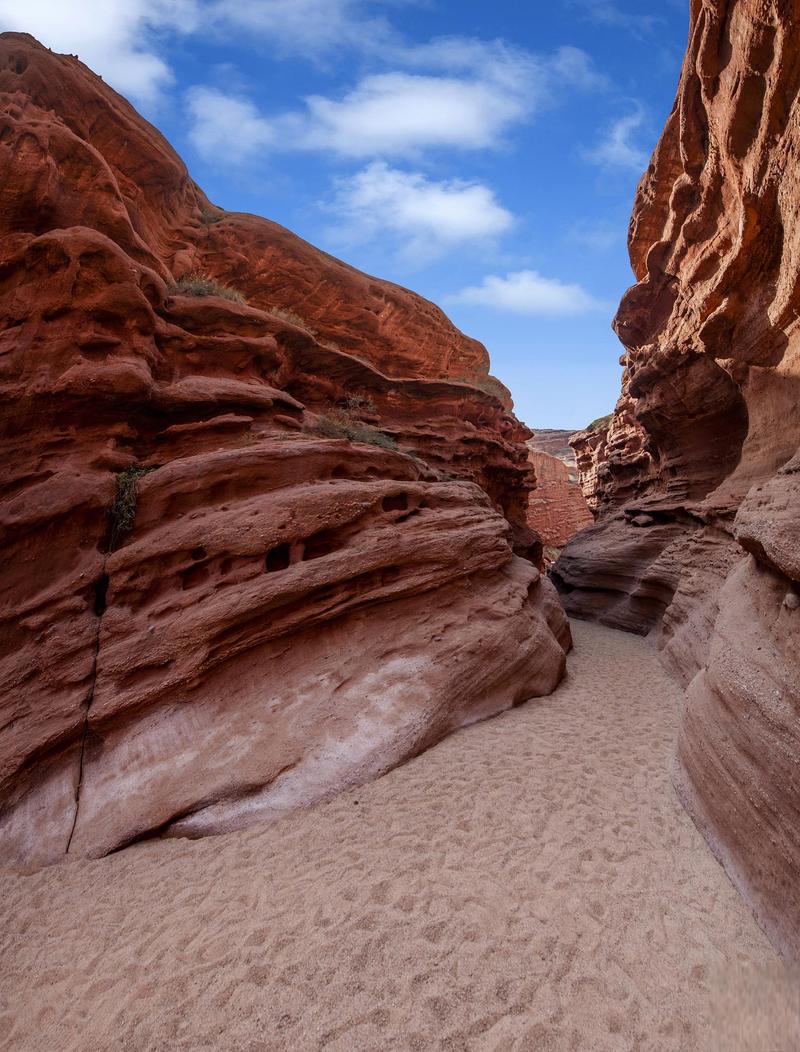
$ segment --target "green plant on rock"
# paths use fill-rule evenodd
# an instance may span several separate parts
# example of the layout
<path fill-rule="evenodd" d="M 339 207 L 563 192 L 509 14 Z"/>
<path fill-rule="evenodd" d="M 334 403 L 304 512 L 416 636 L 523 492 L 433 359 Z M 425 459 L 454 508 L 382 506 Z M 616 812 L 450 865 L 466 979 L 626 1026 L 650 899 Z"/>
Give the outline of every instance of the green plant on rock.
<path fill-rule="evenodd" d="M 383 432 L 353 419 L 352 415 L 344 410 L 337 410 L 328 415 L 320 417 L 316 429 L 323 436 L 333 438 L 344 438 L 350 441 L 371 444 L 389 450 L 395 451 L 399 449 L 396 441 Z"/>
<path fill-rule="evenodd" d="M 230 301 L 242 304 L 246 302 L 244 295 L 236 289 L 218 282 L 207 274 L 193 272 L 177 280 L 171 288 L 172 292 L 177 294 L 198 297 L 217 296 Z"/>
<path fill-rule="evenodd" d="M 110 548 L 114 547 L 120 537 L 131 530 L 135 522 L 138 491 L 138 482 L 141 477 L 156 468 L 150 467 L 131 466 L 117 474 L 116 483 L 115 499 L 110 511 Z"/>
<path fill-rule="evenodd" d="M 317 331 L 310 326 L 308 322 L 292 310 L 276 307 L 271 307 L 267 310 L 274 316 L 293 325 L 303 329 L 311 335 L 315 337 L 318 335 Z"/>
<path fill-rule="evenodd" d="M 373 415 L 378 413 L 377 407 L 372 399 L 367 396 L 356 394 L 348 396 L 345 401 L 345 407 L 347 412 L 354 415 L 365 414 Z"/>
<path fill-rule="evenodd" d="M 594 420 L 586 427 L 586 431 L 593 433 L 601 430 L 609 426 L 613 416 L 613 413 L 612 413 Z"/>

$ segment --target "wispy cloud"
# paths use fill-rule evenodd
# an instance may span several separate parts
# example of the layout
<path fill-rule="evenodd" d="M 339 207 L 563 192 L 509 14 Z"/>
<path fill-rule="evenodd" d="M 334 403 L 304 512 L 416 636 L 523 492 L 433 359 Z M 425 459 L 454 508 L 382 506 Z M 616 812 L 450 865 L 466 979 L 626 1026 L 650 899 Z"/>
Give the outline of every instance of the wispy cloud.
<path fill-rule="evenodd" d="M 589 54 L 581 49 L 571 46 L 565 46 L 558 49 L 550 58 L 547 64 L 548 79 L 552 82 L 583 89 L 606 89 L 609 85 L 608 78 L 597 70 L 593 60 Z"/>
<path fill-rule="evenodd" d="M 208 0 L 203 4 L 207 23 L 219 31 L 240 35 L 245 30 L 250 36 L 269 41 L 284 53 L 309 58 L 325 57 L 330 48 L 354 48 L 360 50 L 388 47 L 396 37 L 391 26 L 380 10 L 387 7 L 386 0 Z"/>
<path fill-rule="evenodd" d="M 645 112 L 640 107 L 634 112 L 618 119 L 611 124 L 605 135 L 597 145 L 586 153 L 587 158 L 592 162 L 605 167 L 624 168 L 642 171 L 647 166 L 650 155 L 648 149 L 636 141 L 636 134 L 646 126 L 647 120 Z"/>
<path fill-rule="evenodd" d="M 557 279 L 544 277 L 532 269 L 509 273 L 504 277 L 492 275 L 486 276 L 480 285 L 468 287 L 446 298 L 447 303 L 483 307 L 502 312 L 529 315 L 568 315 L 608 309 L 608 305 L 592 296 L 578 284 L 564 283 Z"/>
<path fill-rule="evenodd" d="M 430 149 L 478 150 L 500 146 L 511 126 L 529 119 L 540 107 L 549 103 L 566 85 L 582 91 L 606 84 L 587 54 L 575 48 L 561 48 L 547 57 L 536 56 L 501 43 L 454 37 L 435 40 L 419 46 L 394 45 L 387 51 L 398 68 L 366 76 L 340 97 L 309 95 L 299 109 L 277 114 L 258 113 L 251 102 L 249 113 L 263 131 L 271 126 L 276 150 L 314 150 L 346 157 L 413 158 Z M 213 97 L 217 111 L 223 109 L 221 92 L 196 87 L 190 97 L 191 139 L 207 157 L 215 147 L 213 138 L 194 125 L 215 119 L 206 115 L 196 100 Z M 238 150 L 240 160 L 256 151 Z M 237 95 L 230 98 L 242 105 L 246 101 Z"/>
<path fill-rule="evenodd" d="M 575 223 L 567 233 L 567 241 L 573 244 L 579 245 L 594 252 L 605 252 L 625 241 L 625 221 L 613 222 L 609 220 L 601 220 L 593 221 L 583 220 Z"/>
<path fill-rule="evenodd" d="M 316 58 L 334 48 L 349 47 L 364 51 L 392 47 L 396 34 L 380 10 L 392 5 L 383 0 L 80 0 L 76 4 L 58 0 L 0 0 L 0 29 L 29 32 L 55 51 L 73 53 L 119 90 L 141 103 L 154 104 L 175 79 L 169 63 L 169 47 L 165 34 L 230 35 L 235 42 L 261 40 L 269 43 L 281 53 Z"/>
<path fill-rule="evenodd" d="M 536 54 L 500 39 L 490 40 L 454 35 L 435 38 L 425 43 L 411 44 L 400 42 L 382 50 L 383 60 L 404 66 L 423 68 L 428 70 L 470 73 L 517 92 L 534 86 L 539 94 L 562 87 L 565 83 L 572 87 L 595 87 L 608 85 L 607 79 L 596 68 L 590 55 L 581 49 L 573 46 L 563 46 L 550 53 Z"/>
<path fill-rule="evenodd" d="M 275 132 L 271 124 L 260 115 L 255 105 L 249 100 L 204 87 L 195 87 L 187 92 L 187 107 L 192 121 L 188 135 L 196 149 L 206 157 L 229 161 L 240 161 L 274 145 Z"/>
<path fill-rule="evenodd" d="M 577 10 L 588 20 L 598 25 L 624 30 L 636 36 L 650 36 L 664 20 L 661 16 L 652 13 L 630 12 L 615 0 L 567 0 L 567 6 Z"/>
<path fill-rule="evenodd" d="M 492 190 L 483 184 L 459 179 L 440 181 L 429 179 L 420 172 L 399 170 L 377 160 L 355 175 L 338 181 L 332 208 L 338 217 L 334 232 L 339 240 L 364 241 L 377 237 L 388 238 L 410 263 L 426 262 L 455 247 L 471 242 L 491 240 L 509 230 L 514 222 L 513 216 L 497 200 Z"/>
<path fill-rule="evenodd" d="M 248 129 L 256 130 L 259 149 L 265 146 L 267 123 L 275 128 L 290 149 L 319 149 L 355 157 L 408 155 L 431 147 L 479 149 L 498 144 L 513 123 L 525 120 L 567 86 L 587 90 L 605 83 L 586 52 L 567 46 L 544 56 L 499 41 L 456 36 L 439 38 L 420 44 L 404 40 L 386 17 L 387 11 L 416 0 L 86 0 L 70 5 L 61 0 L 0 0 L 0 26 L 32 33 L 53 49 L 75 53 L 113 85 L 139 102 L 154 104 L 175 79 L 168 61 L 170 36 L 227 34 L 239 44 L 269 43 L 274 53 L 310 58 L 321 55 L 327 61 L 341 48 L 353 49 L 384 72 L 371 73 L 340 96 L 311 95 L 294 111 L 282 114 L 260 113 L 242 96 L 229 94 L 228 112 L 246 116 Z M 221 138 L 212 128 L 224 108 L 222 93 L 201 85 L 190 95 L 191 138 L 209 157 Z M 239 146 L 231 156 L 241 159 L 258 151 Z"/>
<path fill-rule="evenodd" d="M 78 54 L 79 58 L 120 90 L 141 102 L 152 104 L 173 80 L 172 72 L 158 45 L 159 35 L 169 31 L 190 32 L 197 28 L 199 8 L 195 0 L 83 0 L 76 4 L 67 4 L 60 0 L 0 0 L 0 25 L 2 29 L 29 32 L 56 51 Z"/>

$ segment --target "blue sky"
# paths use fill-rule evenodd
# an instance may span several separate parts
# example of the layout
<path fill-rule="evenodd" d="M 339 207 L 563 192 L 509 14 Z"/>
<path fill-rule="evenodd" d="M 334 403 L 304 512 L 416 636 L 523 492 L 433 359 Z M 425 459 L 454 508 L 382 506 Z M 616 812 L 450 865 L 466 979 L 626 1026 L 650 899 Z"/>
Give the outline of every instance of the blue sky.
<path fill-rule="evenodd" d="M 610 411 L 618 394 L 621 349 L 609 326 L 617 301 L 632 280 L 624 241 L 635 188 L 672 103 L 687 34 L 688 0 L 400 0 L 84 0 L 73 6 L 58 0 L 0 0 L 0 28 L 29 31 L 53 49 L 77 54 L 133 102 L 173 143 L 211 199 L 225 208 L 263 214 L 366 271 L 408 286 L 442 305 L 459 326 L 489 347 L 493 372 L 511 388 L 518 415 L 532 426 L 577 428 Z"/>

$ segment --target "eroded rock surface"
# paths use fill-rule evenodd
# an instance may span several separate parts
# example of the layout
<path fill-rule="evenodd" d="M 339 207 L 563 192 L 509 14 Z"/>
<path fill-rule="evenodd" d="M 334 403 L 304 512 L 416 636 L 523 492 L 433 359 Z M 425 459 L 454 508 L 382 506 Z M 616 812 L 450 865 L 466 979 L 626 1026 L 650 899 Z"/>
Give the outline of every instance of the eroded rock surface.
<path fill-rule="evenodd" d="M 689 688 L 680 737 L 676 780 L 684 801 L 780 950 L 800 960 L 800 562 L 800 186 L 796 175 L 800 146 L 800 15 L 796 5 L 775 0 L 692 0 L 690 41 L 673 112 L 638 190 L 630 230 L 630 252 L 637 283 L 624 297 L 615 324 L 626 351 L 622 396 L 607 428 L 577 437 L 576 453 L 599 522 L 566 547 L 554 575 L 571 612 L 653 636 L 668 666 Z"/>
<path fill-rule="evenodd" d="M 554 590 L 533 564 L 542 547 L 524 523 L 531 474 L 524 441 L 531 434 L 510 414 L 508 394 L 489 374 L 485 349 L 459 332 L 436 307 L 405 290 L 359 273 L 262 218 L 227 214 L 209 203 L 159 132 L 74 58 L 51 54 L 28 36 L 0 36 L 0 352 L 2 392 L 2 630 L 0 716 L 0 857 L 3 862 L 48 863 L 70 851 L 97 856 L 146 835 L 215 832 L 280 813 L 374 777 L 459 727 L 554 688 L 563 673 L 569 631 Z M 193 272 L 241 292 L 192 295 Z"/>

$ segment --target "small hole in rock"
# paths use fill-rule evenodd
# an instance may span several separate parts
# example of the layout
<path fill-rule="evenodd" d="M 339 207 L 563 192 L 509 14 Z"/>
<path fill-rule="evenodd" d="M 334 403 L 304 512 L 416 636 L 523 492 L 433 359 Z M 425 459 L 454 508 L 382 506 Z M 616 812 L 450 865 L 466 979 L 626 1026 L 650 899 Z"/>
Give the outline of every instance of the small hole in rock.
<path fill-rule="evenodd" d="M 265 564 L 265 568 L 267 572 L 275 572 L 287 569 L 290 564 L 290 546 L 287 544 L 281 544 L 267 553 Z"/>
<path fill-rule="evenodd" d="M 382 509 L 387 512 L 394 511 L 405 511 L 408 507 L 408 496 L 404 493 L 393 495 L 388 495 L 382 499 Z"/>
<path fill-rule="evenodd" d="M 341 541 L 334 530 L 322 531 L 306 539 L 303 559 L 310 560 L 322 557 L 332 552 L 341 546 Z"/>
<path fill-rule="evenodd" d="M 202 547 L 197 547 L 191 550 L 191 558 L 196 561 L 201 560 L 205 558 L 207 554 L 206 550 Z"/>
<path fill-rule="evenodd" d="M 195 564 L 182 573 L 182 590 L 186 590 L 194 587 L 206 581 L 209 577 L 209 570 L 207 566 Z"/>

